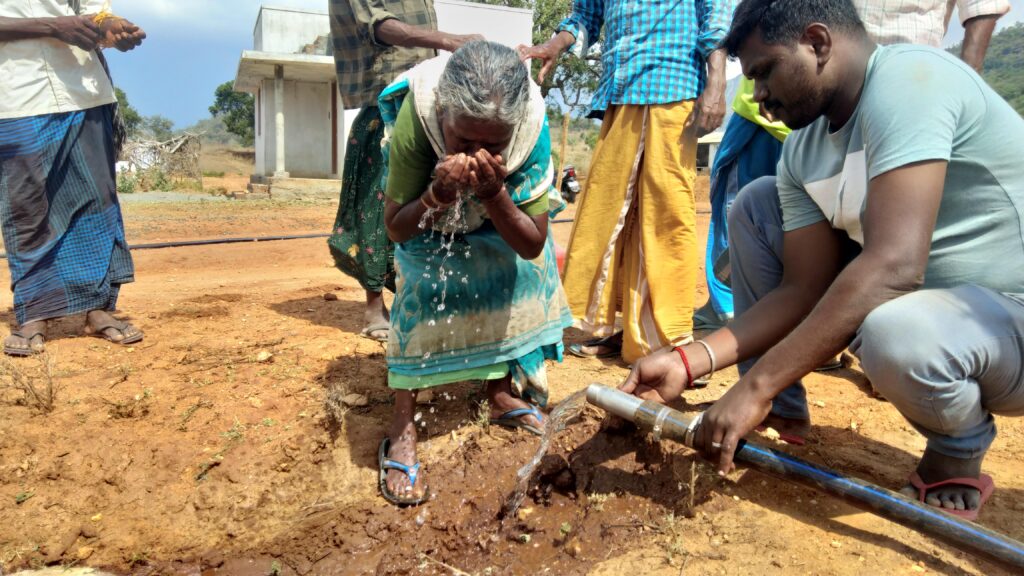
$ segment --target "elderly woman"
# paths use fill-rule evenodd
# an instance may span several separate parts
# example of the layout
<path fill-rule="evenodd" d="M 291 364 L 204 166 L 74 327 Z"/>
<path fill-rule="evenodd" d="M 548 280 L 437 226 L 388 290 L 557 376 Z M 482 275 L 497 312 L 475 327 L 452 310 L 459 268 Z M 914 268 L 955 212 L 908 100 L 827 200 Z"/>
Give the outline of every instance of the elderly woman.
<path fill-rule="evenodd" d="M 495 43 L 474 40 L 447 58 L 440 57 L 415 67 L 381 94 L 381 114 L 389 128 L 385 221 L 390 238 L 396 243 L 395 261 L 398 277 L 387 356 L 390 387 L 397 392 L 392 428 L 380 448 L 380 490 L 388 500 L 398 504 L 417 504 L 429 496 L 416 455 L 415 401 L 418 390 L 461 381 L 484 380 L 492 423 L 540 434 L 544 421 L 539 410 L 548 400 L 544 360 L 561 358 L 562 330 L 572 322 L 559 280 L 553 244 L 548 234 L 548 215 L 562 206 L 551 184 L 550 142 L 541 94 L 529 81 L 527 69 L 513 50 Z"/>

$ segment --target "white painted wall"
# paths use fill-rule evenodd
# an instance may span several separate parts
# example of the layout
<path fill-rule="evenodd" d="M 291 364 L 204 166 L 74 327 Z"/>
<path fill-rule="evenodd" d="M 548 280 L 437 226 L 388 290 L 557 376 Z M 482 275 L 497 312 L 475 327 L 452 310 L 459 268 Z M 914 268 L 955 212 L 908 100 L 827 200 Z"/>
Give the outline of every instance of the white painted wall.
<path fill-rule="evenodd" d="M 294 54 L 300 52 L 302 47 L 313 43 L 318 37 L 330 34 L 330 25 L 325 11 L 316 11 L 265 6 L 261 8 L 254 33 L 254 50 L 261 51 Z"/>
<path fill-rule="evenodd" d="M 488 39 L 514 48 L 520 44 L 531 44 L 532 38 L 533 15 L 531 10 L 509 8 L 479 3 L 472 3 L 453 0 L 435 0 L 435 9 L 437 16 L 439 30 L 456 34 L 481 34 Z"/>
<path fill-rule="evenodd" d="M 304 178 L 332 178 L 332 131 L 336 127 L 331 115 L 332 84 L 320 83 L 285 81 L 284 87 L 285 99 L 285 168 L 291 177 Z M 275 152 L 276 125 L 274 121 L 274 80 L 268 79 L 262 83 L 263 102 L 260 112 L 262 127 L 262 137 L 257 136 L 257 174 L 271 177 L 275 164 Z"/>

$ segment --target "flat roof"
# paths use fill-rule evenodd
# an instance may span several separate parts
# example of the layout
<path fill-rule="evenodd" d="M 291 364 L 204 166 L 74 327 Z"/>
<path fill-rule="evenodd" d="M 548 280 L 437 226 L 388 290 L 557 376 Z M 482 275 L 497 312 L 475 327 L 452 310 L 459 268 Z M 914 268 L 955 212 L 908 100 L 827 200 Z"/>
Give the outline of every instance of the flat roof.
<path fill-rule="evenodd" d="M 313 82 L 330 82 L 336 79 L 335 65 L 333 57 L 324 55 L 286 54 L 248 50 L 242 52 L 234 84 L 234 91 L 255 93 L 263 80 L 275 78 L 275 67 L 279 65 L 284 66 L 284 79 L 291 80 Z"/>

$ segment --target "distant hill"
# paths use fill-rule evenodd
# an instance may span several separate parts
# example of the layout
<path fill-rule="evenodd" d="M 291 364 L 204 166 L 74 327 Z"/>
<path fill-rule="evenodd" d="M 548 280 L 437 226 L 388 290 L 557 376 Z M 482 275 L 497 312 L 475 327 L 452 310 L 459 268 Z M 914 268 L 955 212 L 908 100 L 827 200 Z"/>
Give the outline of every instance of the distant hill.
<path fill-rule="evenodd" d="M 202 135 L 201 140 L 204 145 L 239 146 L 238 138 L 227 130 L 221 118 L 211 117 L 200 121 L 195 124 L 184 129 L 185 131 Z"/>
<path fill-rule="evenodd" d="M 990 86 L 1013 106 L 1024 117 L 1024 23 L 1018 23 L 1004 29 L 992 38 L 985 60 L 983 76 Z M 960 44 L 949 49 L 952 54 L 959 55 L 960 51 Z"/>

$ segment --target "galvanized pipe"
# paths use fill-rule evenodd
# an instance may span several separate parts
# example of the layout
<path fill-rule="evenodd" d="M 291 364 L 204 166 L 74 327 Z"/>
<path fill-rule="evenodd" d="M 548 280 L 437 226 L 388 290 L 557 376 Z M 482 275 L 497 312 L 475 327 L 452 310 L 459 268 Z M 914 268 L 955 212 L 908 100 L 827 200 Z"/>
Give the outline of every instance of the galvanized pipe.
<path fill-rule="evenodd" d="M 943 541 L 968 552 L 977 554 L 1018 571 L 1024 569 L 1024 544 L 1007 536 L 886 489 L 805 461 L 782 452 L 743 440 L 735 452 L 734 459 L 760 471 L 809 486 L 842 498 L 860 508 Z M 656 438 L 671 438 L 692 447 L 693 430 L 699 425 L 699 415 L 688 415 L 652 401 L 646 401 L 602 385 L 592 384 L 587 389 L 586 395 L 588 402 L 637 425 L 641 430 L 653 432 Z"/>

